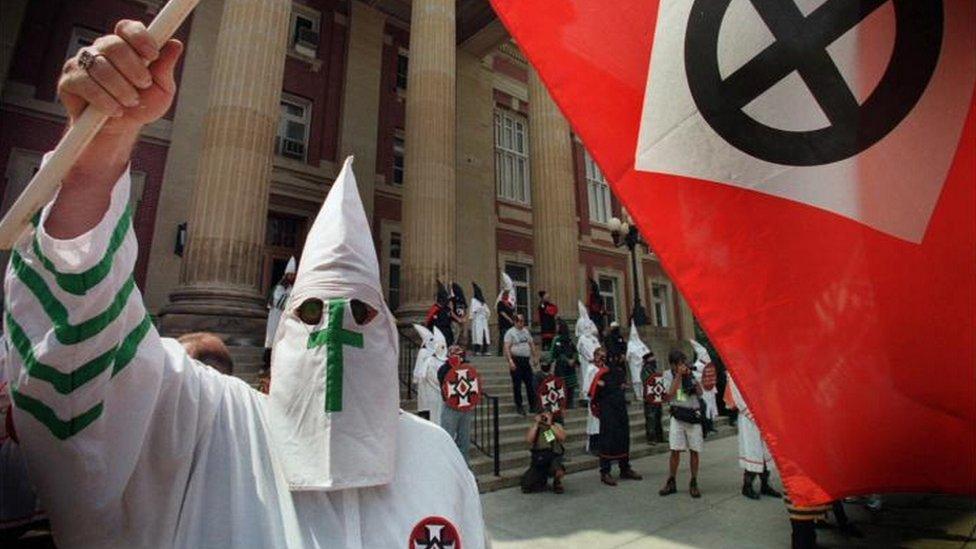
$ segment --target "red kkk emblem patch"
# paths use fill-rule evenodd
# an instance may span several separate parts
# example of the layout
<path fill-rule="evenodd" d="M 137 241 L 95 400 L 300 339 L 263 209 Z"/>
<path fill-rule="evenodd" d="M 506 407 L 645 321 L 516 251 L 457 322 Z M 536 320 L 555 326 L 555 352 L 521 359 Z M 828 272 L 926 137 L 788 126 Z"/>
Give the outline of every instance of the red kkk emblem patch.
<path fill-rule="evenodd" d="M 555 415 L 561 415 L 566 407 L 566 390 L 564 380 L 560 377 L 553 374 L 543 379 L 539 384 L 537 391 L 537 395 L 544 410 L 549 411 Z"/>
<path fill-rule="evenodd" d="M 479 374 L 476 369 L 468 364 L 464 364 L 459 367 L 452 368 L 445 377 L 442 389 L 447 405 L 455 410 L 466 412 L 472 409 L 480 402 L 481 394 L 481 386 Z"/>
<path fill-rule="evenodd" d="M 702 371 L 702 378 L 701 380 L 702 388 L 709 391 L 716 388 L 717 380 L 717 371 L 714 364 L 708 363 L 710 364 L 705 365 Z"/>
<path fill-rule="evenodd" d="M 643 384 L 643 389 L 644 399 L 648 404 L 657 405 L 663 404 L 666 391 L 661 374 L 659 373 L 650 374 Z"/>
<path fill-rule="evenodd" d="M 408 549 L 462 549 L 461 539 L 456 527 L 447 519 L 439 516 L 430 516 L 417 523 L 412 530 L 408 543 Z"/>

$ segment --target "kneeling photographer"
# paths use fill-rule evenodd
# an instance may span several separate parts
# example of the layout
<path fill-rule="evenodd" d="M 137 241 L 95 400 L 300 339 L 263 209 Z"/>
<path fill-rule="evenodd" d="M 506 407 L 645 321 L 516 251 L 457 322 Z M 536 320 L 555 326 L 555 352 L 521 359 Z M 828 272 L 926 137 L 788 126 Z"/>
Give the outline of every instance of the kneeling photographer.
<path fill-rule="evenodd" d="M 562 426 L 554 421 L 552 412 L 545 411 L 535 416 L 535 421 L 529 429 L 526 435 L 526 441 L 530 444 L 531 458 L 531 463 L 528 469 L 523 475 L 521 481 L 521 486 L 523 493 L 527 493 L 544 491 L 547 487 L 549 478 L 553 477 L 553 491 L 558 494 L 563 493 L 563 486 L 562 481 L 565 474 L 563 463 L 564 448 L 563 443 L 567 435 Z"/>
<path fill-rule="evenodd" d="M 669 467 L 669 476 L 664 486 L 658 493 L 663 497 L 676 492 L 676 475 L 682 451 L 688 450 L 690 454 L 690 467 L 691 477 L 689 485 L 689 494 L 694 498 L 702 497 L 696 481 L 699 468 L 699 455 L 703 445 L 702 412 L 701 395 L 703 391 L 701 386 L 695 379 L 685 354 L 679 350 L 672 350 L 668 356 L 670 370 L 663 373 L 662 380 L 667 390 L 665 399 L 669 404 L 671 417 L 669 435 L 670 456 Z"/>

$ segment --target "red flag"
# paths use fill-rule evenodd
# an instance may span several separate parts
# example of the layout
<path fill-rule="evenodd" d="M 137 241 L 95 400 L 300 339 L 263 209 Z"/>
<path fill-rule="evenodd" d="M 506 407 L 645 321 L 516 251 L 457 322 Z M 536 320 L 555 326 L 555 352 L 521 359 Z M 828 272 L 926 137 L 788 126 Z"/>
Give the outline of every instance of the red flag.
<path fill-rule="evenodd" d="M 727 0 L 491 0 L 497 12 L 601 168 L 731 369 L 772 451 L 793 501 L 811 505 L 858 493 L 906 491 L 976 492 L 976 223 L 976 117 L 974 107 L 976 1 L 935 2 L 731 2 Z"/>

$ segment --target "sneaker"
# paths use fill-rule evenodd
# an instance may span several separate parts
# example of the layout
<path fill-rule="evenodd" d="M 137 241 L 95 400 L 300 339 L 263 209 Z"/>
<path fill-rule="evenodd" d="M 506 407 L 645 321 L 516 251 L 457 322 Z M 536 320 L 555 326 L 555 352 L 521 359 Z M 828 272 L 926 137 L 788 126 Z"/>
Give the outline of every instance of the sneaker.
<path fill-rule="evenodd" d="M 664 486 L 660 491 L 659 489 L 659 495 L 663 497 L 677 492 L 676 487 L 676 482 L 674 477 L 669 477 Z"/>

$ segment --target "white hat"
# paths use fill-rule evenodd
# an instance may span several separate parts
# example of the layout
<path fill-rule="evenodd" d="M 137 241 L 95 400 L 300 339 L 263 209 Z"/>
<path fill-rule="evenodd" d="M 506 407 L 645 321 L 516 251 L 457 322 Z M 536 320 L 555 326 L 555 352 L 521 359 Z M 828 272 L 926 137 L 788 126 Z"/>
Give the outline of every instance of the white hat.
<path fill-rule="evenodd" d="M 376 254 L 349 156 L 332 187 L 308 235 L 294 285 L 276 335 L 272 355 L 274 378 L 269 397 L 269 419 L 272 437 L 282 459 L 286 479 L 293 490 L 332 490 L 389 484 L 394 475 L 399 396 L 397 372 L 398 338 L 394 320 L 383 299 Z M 322 304 L 322 315 L 298 315 L 299 308 Z"/>
<path fill-rule="evenodd" d="M 578 317 L 575 328 L 575 332 L 577 339 L 586 336 L 596 337 L 598 333 L 598 330 L 595 324 L 590 318 L 586 306 L 580 301 L 578 301 Z"/>
<path fill-rule="evenodd" d="M 284 274 L 291 274 L 296 272 L 297 268 L 297 264 L 296 260 L 294 256 L 291 256 L 287 264 L 285 269 Z"/>
<path fill-rule="evenodd" d="M 709 353 L 706 348 L 694 339 L 690 339 L 688 340 L 692 347 L 696 355 L 696 359 L 703 364 L 707 364 L 711 363 L 711 359 Z"/>

